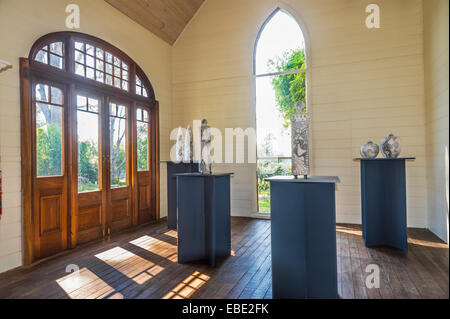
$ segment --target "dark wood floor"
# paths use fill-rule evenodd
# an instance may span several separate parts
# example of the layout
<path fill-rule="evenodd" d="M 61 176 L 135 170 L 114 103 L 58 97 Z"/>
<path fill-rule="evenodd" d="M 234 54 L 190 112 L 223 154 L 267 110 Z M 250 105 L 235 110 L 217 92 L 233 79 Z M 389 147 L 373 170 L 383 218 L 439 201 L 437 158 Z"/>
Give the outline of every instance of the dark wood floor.
<path fill-rule="evenodd" d="M 270 221 L 244 218 L 232 218 L 232 256 L 219 262 L 217 268 L 213 269 L 202 263 L 193 263 L 181 265 L 177 263 L 176 232 L 167 230 L 165 223 L 148 226 L 133 232 L 123 233 L 108 241 L 94 244 L 44 262 L 29 268 L 21 268 L 0 275 L 0 298 L 271 298 Z M 414 229 L 409 230 L 409 252 L 403 252 L 386 248 L 369 249 L 364 246 L 359 226 L 339 225 L 337 229 L 338 257 L 338 277 L 339 293 L 342 298 L 449 298 L 449 248 L 429 231 Z M 370 264 L 378 264 L 381 270 L 381 284 L 379 289 L 369 289 L 365 287 L 366 266 Z M 77 265 L 80 270 L 78 277 L 65 271 L 69 265 Z"/>

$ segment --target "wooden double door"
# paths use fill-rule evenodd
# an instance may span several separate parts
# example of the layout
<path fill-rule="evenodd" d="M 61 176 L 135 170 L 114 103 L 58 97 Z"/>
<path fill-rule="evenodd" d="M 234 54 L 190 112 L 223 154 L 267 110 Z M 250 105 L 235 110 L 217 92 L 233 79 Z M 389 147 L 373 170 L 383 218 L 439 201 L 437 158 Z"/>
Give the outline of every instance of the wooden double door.
<path fill-rule="evenodd" d="M 154 146 L 151 141 L 155 140 L 154 121 L 154 109 L 149 105 L 139 105 L 135 102 L 77 87 L 73 85 L 67 86 L 35 79 L 32 84 L 31 122 L 33 143 L 32 147 L 33 161 L 32 203 L 33 245 L 33 260 L 40 259 L 77 245 L 105 237 L 127 228 L 152 221 L 156 219 L 155 172 Z"/>

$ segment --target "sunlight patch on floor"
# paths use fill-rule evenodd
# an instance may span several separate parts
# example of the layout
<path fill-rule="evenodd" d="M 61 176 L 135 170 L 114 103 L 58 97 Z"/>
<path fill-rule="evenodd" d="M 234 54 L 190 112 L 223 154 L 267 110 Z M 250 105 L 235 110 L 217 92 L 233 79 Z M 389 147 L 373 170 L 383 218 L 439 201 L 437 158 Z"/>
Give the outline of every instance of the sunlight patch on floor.
<path fill-rule="evenodd" d="M 342 226 L 336 226 L 336 230 L 337 232 L 341 232 L 353 235 L 362 236 L 362 231 L 360 230 L 355 229 Z"/>
<path fill-rule="evenodd" d="M 413 238 L 408 237 L 408 244 L 413 244 L 417 245 L 430 247 L 435 248 L 443 248 L 448 249 L 449 247 L 448 245 L 444 243 L 434 242 L 424 240 L 420 240 Z"/>
<path fill-rule="evenodd" d="M 189 276 L 179 284 L 170 292 L 161 299 L 185 299 L 191 296 L 210 279 L 210 276 L 201 273 L 196 271 L 191 275 Z"/>
<path fill-rule="evenodd" d="M 173 230 L 171 230 L 164 233 L 164 234 L 168 236 L 172 237 L 176 239 L 178 238 L 178 234 L 177 231 Z"/>
<path fill-rule="evenodd" d="M 149 280 L 164 270 L 164 268 L 127 250 L 120 247 L 116 247 L 102 253 L 95 255 L 95 256 L 127 277 L 139 284 L 142 284 Z"/>
<path fill-rule="evenodd" d="M 114 289 L 87 268 L 83 268 L 80 270 L 72 273 L 68 275 L 56 280 L 58 284 L 65 292 L 69 297 L 73 299 L 84 298 L 89 294 L 88 288 L 89 288 L 88 284 L 95 281 L 96 282 L 103 287 L 107 287 L 109 290 L 114 291 Z"/>
<path fill-rule="evenodd" d="M 173 260 L 168 257 L 173 257 L 173 255 L 177 250 L 177 246 L 150 236 L 146 235 L 129 242 L 136 246 L 151 252 L 152 253 L 173 261 Z"/>

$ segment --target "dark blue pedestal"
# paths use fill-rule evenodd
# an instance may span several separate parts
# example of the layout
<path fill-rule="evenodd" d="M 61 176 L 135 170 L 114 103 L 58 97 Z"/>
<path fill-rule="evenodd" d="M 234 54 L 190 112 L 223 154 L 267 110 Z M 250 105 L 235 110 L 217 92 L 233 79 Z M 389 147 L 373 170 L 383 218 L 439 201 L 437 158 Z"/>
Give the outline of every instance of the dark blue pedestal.
<path fill-rule="evenodd" d="M 198 173 L 191 174 L 176 174 L 177 178 L 178 240 L 178 262 L 182 263 L 197 260 L 208 259 L 211 266 L 215 267 L 215 261 L 216 257 L 230 256 L 231 250 L 230 181 L 230 174 L 203 175 Z"/>
<path fill-rule="evenodd" d="M 389 246 L 405 250 L 407 249 L 407 216 L 406 193 L 405 160 L 412 160 L 415 158 L 406 158 L 388 159 L 384 158 L 370 159 L 364 159 L 358 158 L 357 160 L 361 161 L 361 187 L 362 209 L 362 231 L 366 247 L 379 246 Z"/>
<path fill-rule="evenodd" d="M 175 174 L 185 173 L 189 173 L 198 172 L 198 163 L 176 163 L 168 161 L 162 161 L 163 163 L 167 163 L 167 221 L 169 229 L 177 229 L 177 209 L 176 205 L 177 201 L 177 189 L 176 178 Z"/>
<path fill-rule="evenodd" d="M 271 203 L 271 229 L 272 279 L 273 297 L 279 299 L 298 299 L 309 298 L 334 299 L 338 297 L 337 278 L 336 229 L 335 204 L 335 183 L 339 182 L 338 177 L 308 177 L 308 179 L 296 179 L 292 177 L 274 177 L 266 179 L 270 181 Z"/>

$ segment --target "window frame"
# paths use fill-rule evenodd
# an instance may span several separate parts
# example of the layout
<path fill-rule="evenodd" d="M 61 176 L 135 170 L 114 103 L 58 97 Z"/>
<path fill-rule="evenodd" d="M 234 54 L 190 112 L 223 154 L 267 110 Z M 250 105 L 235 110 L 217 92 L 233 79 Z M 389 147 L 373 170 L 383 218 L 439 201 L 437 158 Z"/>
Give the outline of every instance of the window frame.
<path fill-rule="evenodd" d="M 132 192 L 132 206 L 131 211 L 132 225 L 137 226 L 139 222 L 138 184 L 140 179 L 145 178 L 152 185 L 151 190 L 152 205 L 148 209 L 153 210 L 155 220 L 160 220 L 160 199 L 159 103 L 156 99 L 153 88 L 145 73 L 127 54 L 107 42 L 93 36 L 76 32 L 63 31 L 48 34 L 41 37 L 34 43 L 27 57 L 20 57 L 20 64 L 21 136 L 21 177 L 25 240 L 24 245 L 23 263 L 27 266 L 38 258 L 33 241 L 36 235 L 35 224 L 35 218 L 37 201 L 36 183 L 42 183 L 46 187 L 51 184 L 54 180 L 64 184 L 63 189 L 68 199 L 67 213 L 68 221 L 68 236 L 67 243 L 68 247 L 76 247 L 78 238 L 77 227 L 77 217 L 78 190 L 74 179 L 78 174 L 78 165 L 74 165 L 78 160 L 78 154 L 75 148 L 76 138 L 76 106 L 74 109 L 74 98 L 77 92 L 89 92 L 102 97 L 102 106 L 107 105 L 107 99 L 122 101 L 128 106 L 129 118 L 127 122 L 130 142 L 130 147 L 134 149 L 135 139 L 135 109 L 137 105 L 148 109 L 151 117 L 150 142 L 151 153 L 149 159 L 150 174 L 141 175 L 135 168 L 136 164 L 136 158 L 134 150 L 130 150 L 129 173 L 127 174 L 128 186 Z M 34 85 L 38 83 L 48 84 L 62 89 L 64 95 L 63 118 L 63 128 L 62 171 L 63 175 L 54 177 L 36 177 L 36 138 Z M 127 91 L 93 80 L 76 75 L 74 71 L 74 47 L 75 39 L 93 43 L 116 56 L 128 65 L 129 75 L 129 90 Z M 62 69 L 34 60 L 36 54 L 44 47 L 55 42 L 62 42 L 64 49 Z M 148 93 L 147 97 L 135 94 L 135 76 L 140 78 Z"/>

